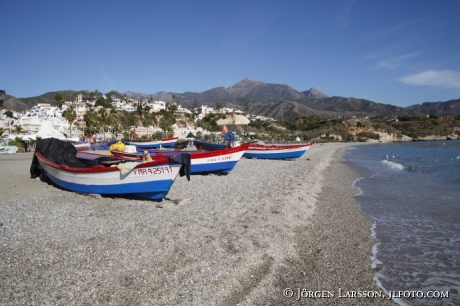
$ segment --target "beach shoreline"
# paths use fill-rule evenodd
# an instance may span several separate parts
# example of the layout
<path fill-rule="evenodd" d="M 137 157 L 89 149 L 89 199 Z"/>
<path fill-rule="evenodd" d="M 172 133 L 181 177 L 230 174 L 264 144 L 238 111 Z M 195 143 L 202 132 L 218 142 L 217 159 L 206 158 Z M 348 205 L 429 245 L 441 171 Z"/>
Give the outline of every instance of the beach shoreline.
<path fill-rule="evenodd" d="M 189 183 L 184 177 L 176 179 L 165 201 L 159 203 L 135 199 L 81 195 L 63 190 L 30 177 L 29 172 L 32 154 L 26 153 L 0 157 L 0 191 L 3 197 L 0 207 L 1 237 L 0 268 L 0 300 L 4 305 L 22 304 L 112 304 L 259 305 L 339 304 L 344 305 L 395 304 L 385 298 L 354 298 L 342 296 L 349 292 L 380 292 L 373 280 L 374 271 L 371 267 L 371 247 L 376 242 L 371 236 L 369 218 L 361 213 L 353 198 L 358 190 L 351 185 L 360 175 L 342 162 L 343 148 L 354 144 L 334 143 L 314 146 L 297 161 L 282 161 L 241 159 L 229 175 L 194 175 Z M 332 293 L 326 297 L 311 296 L 315 291 Z"/>

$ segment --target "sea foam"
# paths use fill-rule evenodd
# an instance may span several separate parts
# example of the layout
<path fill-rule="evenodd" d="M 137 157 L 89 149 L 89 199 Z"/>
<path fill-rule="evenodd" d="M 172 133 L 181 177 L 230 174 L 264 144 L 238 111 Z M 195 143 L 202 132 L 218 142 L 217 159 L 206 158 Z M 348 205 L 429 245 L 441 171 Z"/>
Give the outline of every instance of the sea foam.
<path fill-rule="evenodd" d="M 404 170 L 404 166 L 401 164 L 393 162 L 386 160 L 382 160 L 381 163 L 387 166 L 391 169 L 393 170 L 397 170 L 399 171 Z"/>

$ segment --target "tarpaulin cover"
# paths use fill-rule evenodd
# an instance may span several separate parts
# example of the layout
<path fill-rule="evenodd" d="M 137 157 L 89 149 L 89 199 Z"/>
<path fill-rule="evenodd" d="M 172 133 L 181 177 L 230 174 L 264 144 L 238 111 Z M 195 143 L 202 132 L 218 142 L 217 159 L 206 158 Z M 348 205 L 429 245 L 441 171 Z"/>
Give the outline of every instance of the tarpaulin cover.
<path fill-rule="evenodd" d="M 169 157 L 169 160 L 176 163 L 181 163 L 182 165 L 180 170 L 179 173 L 181 177 L 185 175 L 186 176 L 188 181 L 190 181 L 191 163 L 191 158 L 189 153 L 182 153 L 172 157 Z"/>
<path fill-rule="evenodd" d="M 105 161 L 114 160 L 114 158 L 108 157 L 101 157 L 91 160 L 80 159 L 76 157 L 77 153 L 75 146 L 70 143 L 53 138 L 48 138 L 46 139 L 41 139 L 37 144 L 35 151 L 40 153 L 47 159 L 57 164 L 65 165 L 76 168 L 86 168 L 101 164 Z M 37 158 L 34 154 L 30 170 L 31 178 L 38 177 L 41 173 L 40 165 Z"/>

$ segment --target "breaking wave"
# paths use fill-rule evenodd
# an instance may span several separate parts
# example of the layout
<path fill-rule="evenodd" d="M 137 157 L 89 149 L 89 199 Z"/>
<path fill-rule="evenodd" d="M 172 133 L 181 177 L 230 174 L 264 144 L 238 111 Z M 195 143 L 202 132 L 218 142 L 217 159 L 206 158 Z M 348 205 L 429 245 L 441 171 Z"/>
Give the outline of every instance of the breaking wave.
<path fill-rule="evenodd" d="M 382 160 L 382 164 L 386 165 L 388 167 L 393 170 L 397 170 L 399 171 L 404 170 L 404 166 L 401 164 L 393 162 L 386 160 Z"/>

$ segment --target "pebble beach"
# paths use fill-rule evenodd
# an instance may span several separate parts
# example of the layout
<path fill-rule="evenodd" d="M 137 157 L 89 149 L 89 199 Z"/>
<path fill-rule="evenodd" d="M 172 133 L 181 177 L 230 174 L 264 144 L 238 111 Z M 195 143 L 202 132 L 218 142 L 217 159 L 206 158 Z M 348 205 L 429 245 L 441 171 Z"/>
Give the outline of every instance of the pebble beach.
<path fill-rule="evenodd" d="M 299 159 L 294 161 L 241 159 L 229 175 L 192 175 L 190 182 L 184 177 L 177 178 L 165 200 L 158 202 L 122 197 L 77 194 L 29 177 L 33 153 L 20 153 L 0 156 L 0 304 L 5 305 L 285 305 L 395 305 L 385 297 L 358 297 L 357 292 L 374 295 L 381 290 L 372 279 L 375 272 L 371 267 L 371 248 L 377 241 L 371 237 L 371 220 L 361 213 L 353 197 L 359 191 L 351 185 L 360 175 L 342 162 L 343 148 L 352 144 L 332 143 L 323 145 L 315 144 Z"/>

